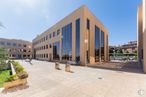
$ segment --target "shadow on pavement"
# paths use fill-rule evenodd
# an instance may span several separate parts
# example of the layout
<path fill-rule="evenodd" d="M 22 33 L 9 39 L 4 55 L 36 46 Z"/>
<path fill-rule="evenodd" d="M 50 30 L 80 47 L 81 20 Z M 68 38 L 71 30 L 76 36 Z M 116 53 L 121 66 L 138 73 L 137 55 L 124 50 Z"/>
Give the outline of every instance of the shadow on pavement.
<path fill-rule="evenodd" d="M 98 68 L 103 69 L 112 70 L 116 71 L 120 73 L 125 72 L 135 73 L 139 73 L 144 74 L 142 68 L 142 66 L 138 65 L 138 62 L 108 62 L 108 63 L 94 64 L 88 64 L 88 67 L 94 68 Z"/>
<path fill-rule="evenodd" d="M 29 85 L 22 85 L 20 86 L 19 86 L 7 89 L 3 90 L 2 93 L 5 94 L 14 92 L 18 92 L 17 91 L 29 88 Z"/>

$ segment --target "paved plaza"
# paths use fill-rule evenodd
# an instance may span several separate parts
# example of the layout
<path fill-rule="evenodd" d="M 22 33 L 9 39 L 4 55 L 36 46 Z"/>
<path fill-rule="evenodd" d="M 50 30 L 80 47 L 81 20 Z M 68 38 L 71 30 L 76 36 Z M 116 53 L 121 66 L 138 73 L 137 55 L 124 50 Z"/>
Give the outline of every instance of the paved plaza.
<path fill-rule="evenodd" d="M 141 73 L 137 73 L 120 71 L 111 70 L 94 68 L 85 67 L 77 66 L 72 66 L 71 68 L 74 73 L 69 73 L 64 71 L 65 64 L 61 64 L 61 69 L 63 70 L 55 70 L 54 68 L 55 64 L 50 62 L 42 61 L 38 61 L 34 60 L 32 61 L 32 65 L 27 62 L 23 61 L 20 60 L 20 63 L 24 66 L 26 70 L 29 74 L 28 81 L 28 85 L 26 86 L 11 89 L 6 92 L 0 94 L 0 97 L 146 97 L 146 75 Z"/>

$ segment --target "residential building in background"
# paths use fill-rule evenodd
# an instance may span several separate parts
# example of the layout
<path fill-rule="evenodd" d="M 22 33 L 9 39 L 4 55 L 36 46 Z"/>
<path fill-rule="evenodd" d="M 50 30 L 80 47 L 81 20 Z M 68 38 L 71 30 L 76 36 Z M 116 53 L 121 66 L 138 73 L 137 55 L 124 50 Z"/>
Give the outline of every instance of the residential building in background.
<path fill-rule="evenodd" d="M 143 3 L 139 6 L 138 10 L 137 25 L 138 39 L 138 58 L 139 64 L 143 66 L 143 69 L 146 74 L 146 0 L 143 0 Z"/>
<path fill-rule="evenodd" d="M 32 43 L 28 41 L 22 40 L 12 39 L 8 39 L 0 38 L 0 48 L 4 48 L 4 49 L 8 50 L 8 56 L 11 58 L 19 59 L 30 58 L 32 57 Z"/>
<path fill-rule="evenodd" d="M 79 62 L 82 64 L 80 65 L 85 65 L 86 63 L 95 64 L 95 63 L 108 61 L 108 31 L 100 21 L 90 12 L 88 8 L 85 5 L 76 10 L 72 13 L 59 22 L 49 29 L 40 35 L 33 39 L 33 57 L 36 59 L 42 60 L 61 61 L 66 61 L 70 60 L 74 61 Z"/>
<path fill-rule="evenodd" d="M 121 50 L 122 48 L 123 53 L 131 53 L 129 54 L 137 53 L 137 41 L 131 41 L 125 44 L 120 46 Z"/>
<path fill-rule="evenodd" d="M 120 53 L 127 54 L 136 54 L 138 49 L 137 48 L 137 41 L 131 41 L 129 42 L 121 45 L 115 46 L 109 46 L 109 52 L 112 53 L 115 51 L 116 52 L 120 51 Z"/>

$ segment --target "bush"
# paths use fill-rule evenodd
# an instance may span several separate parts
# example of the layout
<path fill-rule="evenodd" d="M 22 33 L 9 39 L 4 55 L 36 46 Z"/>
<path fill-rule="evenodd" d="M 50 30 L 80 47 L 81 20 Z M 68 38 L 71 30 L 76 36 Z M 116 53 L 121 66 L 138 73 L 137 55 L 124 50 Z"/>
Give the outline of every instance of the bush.
<path fill-rule="evenodd" d="M 28 78 L 28 73 L 24 71 L 20 73 L 19 72 L 18 77 L 19 79 L 23 79 Z"/>
<path fill-rule="evenodd" d="M 8 69 L 8 65 L 4 60 L 0 60 L 0 71 L 2 71 Z"/>
<path fill-rule="evenodd" d="M 16 80 L 17 76 L 18 75 L 11 75 L 11 76 L 7 78 L 6 82 L 8 82 Z"/>

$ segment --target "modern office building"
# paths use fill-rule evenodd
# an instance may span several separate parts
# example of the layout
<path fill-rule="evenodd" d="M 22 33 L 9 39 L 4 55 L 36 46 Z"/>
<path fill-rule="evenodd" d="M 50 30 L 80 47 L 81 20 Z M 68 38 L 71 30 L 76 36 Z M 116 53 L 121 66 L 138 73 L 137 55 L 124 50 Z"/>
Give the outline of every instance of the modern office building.
<path fill-rule="evenodd" d="M 41 60 L 62 61 L 72 60 L 73 61 L 79 62 L 82 64 L 80 65 L 91 64 L 95 64 L 95 63 L 108 61 L 108 31 L 104 26 L 89 10 L 84 4 L 83 6 L 76 10 L 46 31 L 40 35 L 39 35 L 34 39 L 33 40 L 33 54 L 34 58 Z"/>
<path fill-rule="evenodd" d="M 144 71 L 146 74 L 146 0 L 143 0 L 143 3 L 139 6 L 138 11 L 137 20 L 138 26 L 137 24 L 138 39 L 138 60 L 140 65 L 142 65 Z"/>
<path fill-rule="evenodd" d="M 6 48 L 4 49 L 8 50 L 8 56 L 11 58 L 20 59 L 27 58 L 31 58 L 32 56 L 32 43 L 28 41 L 20 40 L 12 39 L 8 39 L 0 38 L 0 48 Z"/>

